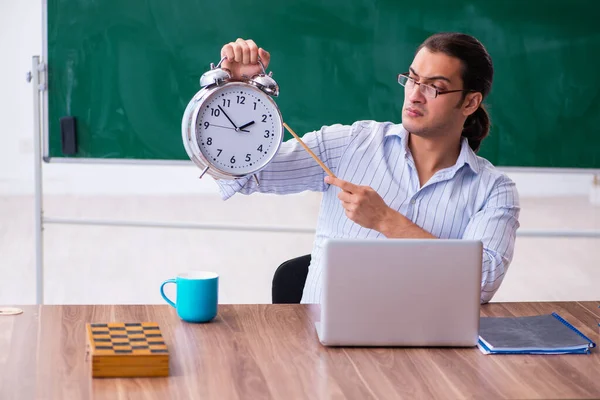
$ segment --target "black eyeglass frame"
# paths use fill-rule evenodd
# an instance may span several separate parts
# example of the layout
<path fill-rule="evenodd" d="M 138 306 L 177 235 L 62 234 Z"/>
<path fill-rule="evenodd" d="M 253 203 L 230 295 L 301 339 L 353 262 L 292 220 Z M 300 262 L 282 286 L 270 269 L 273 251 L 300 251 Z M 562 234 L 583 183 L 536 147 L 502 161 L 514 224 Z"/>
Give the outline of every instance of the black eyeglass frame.
<path fill-rule="evenodd" d="M 436 98 L 440 95 L 459 92 L 477 92 L 474 90 L 461 89 L 455 90 L 451 90 L 441 91 L 430 85 L 421 83 L 408 76 L 409 72 L 408 72 L 398 74 L 397 79 L 398 83 L 404 87 L 406 87 L 406 83 L 410 80 L 415 84 L 419 86 L 419 91 L 424 95 L 430 98 Z M 427 95 L 425 92 L 426 89 L 435 90 L 435 96 L 432 97 Z M 403 83 L 401 82 L 401 78 L 406 78 L 406 81 Z"/>

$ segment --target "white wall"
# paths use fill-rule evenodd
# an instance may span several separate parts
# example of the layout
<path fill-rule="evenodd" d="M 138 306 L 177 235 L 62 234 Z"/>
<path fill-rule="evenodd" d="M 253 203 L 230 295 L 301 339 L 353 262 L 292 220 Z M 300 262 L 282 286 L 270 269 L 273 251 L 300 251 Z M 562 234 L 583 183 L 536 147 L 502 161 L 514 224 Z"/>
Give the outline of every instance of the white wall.
<path fill-rule="evenodd" d="M 0 53 L 2 57 L 0 64 L 0 161 L 0 194 L 31 194 L 33 190 L 32 85 L 25 81 L 26 72 L 31 69 L 31 56 L 42 55 L 42 0 L 0 0 Z M 210 179 L 199 181 L 195 179 L 199 171 L 193 166 L 102 165 L 64 164 L 44 164 L 44 192 L 48 194 L 156 194 L 216 192 L 216 187 Z M 516 182 L 522 196 L 588 195 L 592 178 L 591 174 L 522 173 L 508 172 Z"/>
<path fill-rule="evenodd" d="M 41 48 L 41 9 L 39 1 L 32 1 L 0 0 L 0 53 L 2 57 L 0 64 L 0 192 L 22 192 L 30 188 L 33 174 L 32 163 L 32 131 L 33 127 L 32 118 L 32 87 L 25 81 L 26 72 L 31 69 L 31 55 L 40 54 Z"/>

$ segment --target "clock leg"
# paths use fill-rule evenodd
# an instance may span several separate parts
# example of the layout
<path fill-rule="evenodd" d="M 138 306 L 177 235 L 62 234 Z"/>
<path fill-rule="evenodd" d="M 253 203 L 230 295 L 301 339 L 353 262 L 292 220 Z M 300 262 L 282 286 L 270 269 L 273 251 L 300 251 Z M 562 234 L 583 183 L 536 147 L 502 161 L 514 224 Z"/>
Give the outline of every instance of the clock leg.
<path fill-rule="evenodd" d="M 260 183 L 258 178 L 256 174 L 253 175 L 253 176 L 255 180 L 257 185 L 260 186 Z"/>
<path fill-rule="evenodd" d="M 204 176 L 209 169 L 208 165 L 202 172 L 199 178 L 200 179 Z"/>

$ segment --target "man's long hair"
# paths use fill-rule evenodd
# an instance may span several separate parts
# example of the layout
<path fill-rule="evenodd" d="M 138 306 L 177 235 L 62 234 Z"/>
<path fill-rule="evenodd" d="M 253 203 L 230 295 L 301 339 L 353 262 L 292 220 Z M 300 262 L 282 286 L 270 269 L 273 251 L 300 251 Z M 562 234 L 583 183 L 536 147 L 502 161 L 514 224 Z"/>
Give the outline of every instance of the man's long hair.
<path fill-rule="evenodd" d="M 429 37 L 418 49 L 417 52 L 425 47 L 432 52 L 440 52 L 452 57 L 460 59 L 462 63 L 462 78 L 465 90 L 480 92 L 484 100 L 491 90 L 493 75 L 493 66 L 491 58 L 484 46 L 472 36 L 460 33 L 439 33 Z M 482 140 L 488 135 L 491 121 L 482 101 L 478 109 L 466 119 L 462 132 L 462 136 L 467 138 L 470 146 L 475 152 L 479 150 Z M 461 103 L 468 93 L 464 91 Z"/>

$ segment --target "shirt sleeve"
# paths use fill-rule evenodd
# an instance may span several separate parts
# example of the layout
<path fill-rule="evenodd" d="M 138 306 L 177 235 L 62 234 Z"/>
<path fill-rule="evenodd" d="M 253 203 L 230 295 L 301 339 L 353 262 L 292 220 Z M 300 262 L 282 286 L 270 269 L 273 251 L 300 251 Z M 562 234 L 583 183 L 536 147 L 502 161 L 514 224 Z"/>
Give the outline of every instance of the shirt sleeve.
<path fill-rule="evenodd" d="M 482 208 L 470 218 L 462 239 L 482 240 L 483 246 L 483 260 L 482 267 L 481 300 L 482 304 L 489 302 L 499 287 L 513 258 L 516 232 L 520 225 L 518 220 L 520 209 L 518 194 L 515 183 L 503 174 L 496 182 Z"/>
<path fill-rule="evenodd" d="M 225 200 L 237 193 L 248 195 L 255 192 L 279 194 L 286 194 L 297 193 L 308 190 L 313 191 L 325 191 L 327 186 L 324 182 L 325 173 L 318 163 L 310 156 L 297 140 L 293 138 L 281 144 L 279 151 L 267 167 L 257 174 L 259 184 L 250 176 L 234 180 L 216 180 L 222 199 Z M 317 131 L 309 132 L 302 137 L 303 141 L 328 168 L 335 174 L 339 160 L 353 135 L 354 127 L 337 124 L 324 127 Z"/>

